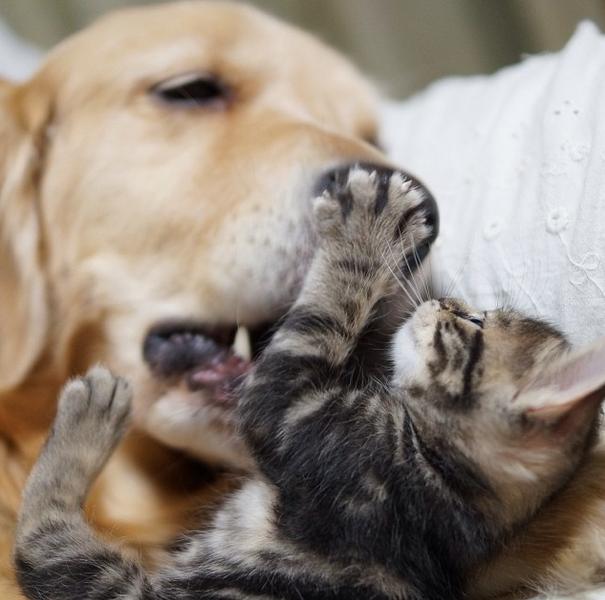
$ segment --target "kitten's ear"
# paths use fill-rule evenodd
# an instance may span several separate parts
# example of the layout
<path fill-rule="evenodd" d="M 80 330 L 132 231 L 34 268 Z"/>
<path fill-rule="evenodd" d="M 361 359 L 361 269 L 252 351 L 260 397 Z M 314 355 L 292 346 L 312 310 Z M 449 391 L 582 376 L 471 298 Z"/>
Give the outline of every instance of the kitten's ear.
<path fill-rule="evenodd" d="M 584 432 L 592 423 L 605 396 L 605 337 L 597 342 L 579 351 L 571 352 L 529 380 L 523 385 L 514 402 L 515 410 L 528 430 L 548 432 L 550 440 L 553 436 L 563 438 Z"/>

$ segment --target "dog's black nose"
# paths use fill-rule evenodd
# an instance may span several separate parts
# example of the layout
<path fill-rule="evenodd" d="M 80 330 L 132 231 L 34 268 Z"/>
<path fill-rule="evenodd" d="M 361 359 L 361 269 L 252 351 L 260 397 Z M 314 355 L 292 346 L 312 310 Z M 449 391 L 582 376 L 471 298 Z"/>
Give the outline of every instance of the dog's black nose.
<path fill-rule="evenodd" d="M 382 198 L 386 201 L 391 177 L 396 173 L 400 173 L 403 179 L 411 181 L 413 187 L 421 191 L 424 199 L 423 204 L 427 217 L 427 225 L 432 228 L 433 234 L 422 249 L 418 249 L 418 253 L 422 259 L 439 233 L 439 214 L 437 204 L 433 196 L 425 185 L 414 176 L 405 171 L 382 165 L 364 162 L 343 165 L 325 172 L 319 179 L 314 190 L 317 196 L 328 190 L 332 195 L 337 195 L 341 192 L 345 192 L 350 172 L 355 169 L 362 169 L 376 174 L 377 184 L 377 199 Z"/>

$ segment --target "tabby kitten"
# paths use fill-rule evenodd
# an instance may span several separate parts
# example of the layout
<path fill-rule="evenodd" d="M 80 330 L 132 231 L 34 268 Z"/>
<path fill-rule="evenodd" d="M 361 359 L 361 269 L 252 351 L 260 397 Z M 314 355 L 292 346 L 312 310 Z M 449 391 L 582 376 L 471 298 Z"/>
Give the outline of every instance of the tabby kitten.
<path fill-rule="evenodd" d="M 342 181 L 333 181 L 315 204 L 315 219 L 321 242 L 301 293 L 241 390 L 239 413 L 241 431 L 259 467 L 221 507 L 209 529 L 192 533 L 171 564 L 153 575 L 95 536 L 85 521 L 81 508 L 90 486 L 121 437 L 128 421 L 130 393 L 127 383 L 99 367 L 65 386 L 53 430 L 26 486 L 14 560 L 22 590 L 32 600 L 134 599 L 147 600 L 285 599 L 289 600 L 450 599 L 461 597 L 466 572 L 489 554 L 567 480 L 588 449 L 600 402 L 603 378 L 592 378 L 596 352 L 572 356 L 562 335 L 547 325 L 507 311 L 480 313 L 455 300 L 431 301 L 421 305 L 394 337 L 392 384 L 369 381 L 359 387 L 347 368 L 379 301 L 395 291 L 397 284 L 389 257 L 425 254 L 438 229 L 435 203 L 401 174 L 355 169 Z"/>

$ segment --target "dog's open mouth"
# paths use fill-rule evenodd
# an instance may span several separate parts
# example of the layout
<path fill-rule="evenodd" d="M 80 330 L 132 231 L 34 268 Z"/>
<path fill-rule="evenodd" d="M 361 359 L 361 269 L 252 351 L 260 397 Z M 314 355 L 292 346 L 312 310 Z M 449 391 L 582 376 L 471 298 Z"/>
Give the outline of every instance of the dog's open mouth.
<path fill-rule="evenodd" d="M 143 349 L 144 358 L 154 375 L 168 383 L 180 384 L 184 382 L 191 392 L 204 391 L 205 401 L 228 408 L 232 407 L 236 400 L 236 393 L 237 388 L 251 368 L 254 360 L 267 345 L 274 330 L 274 324 L 266 324 L 252 328 L 241 326 L 218 326 L 208 327 L 197 323 L 187 322 L 166 322 L 153 327 L 146 336 Z"/>

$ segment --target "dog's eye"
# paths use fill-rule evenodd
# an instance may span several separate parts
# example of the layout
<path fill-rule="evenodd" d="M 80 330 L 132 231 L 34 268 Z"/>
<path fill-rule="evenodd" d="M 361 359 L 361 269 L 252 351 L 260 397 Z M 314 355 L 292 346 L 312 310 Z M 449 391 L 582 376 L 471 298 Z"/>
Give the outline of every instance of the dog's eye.
<path fill-rule="evenodd" d="M 203 74 L 187 74 L 171 78 L 152 87 L 149 93 L 164 102 L 181 107 L 222 107 L 227 102 L 228 92 L 227 87 L 214 76 Z"/>

